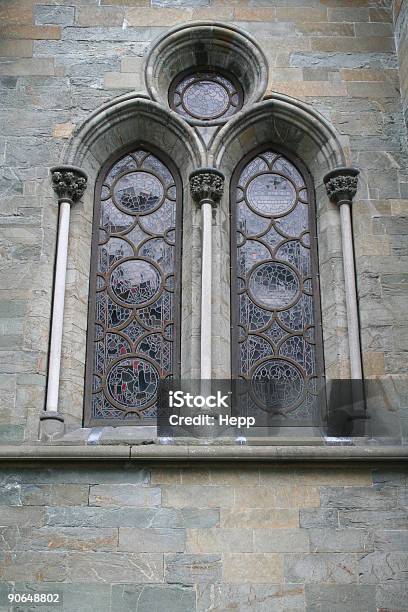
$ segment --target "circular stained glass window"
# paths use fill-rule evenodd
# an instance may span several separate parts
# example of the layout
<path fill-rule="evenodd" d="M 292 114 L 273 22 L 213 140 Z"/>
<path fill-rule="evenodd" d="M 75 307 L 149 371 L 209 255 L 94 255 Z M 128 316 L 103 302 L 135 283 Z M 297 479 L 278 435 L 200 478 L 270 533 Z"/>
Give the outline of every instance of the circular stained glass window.
<path fill-rule="evenodd" d="M 128 173 L 121 177 L 117 182 L 114 188 L 114 197 L 117 205 L 124 211 L 128 213 L 139 214 L 146 214 L 157 208 L 161 205 L 164 195 L 164 190 L 161 181 L 155 176 L 147 172 L 139 171 Z"/>
<path fill-rule="evenodd" d="M 249 279 L 249 288 L 250 294 L 254 301 L 263 307 L 270 310 L 286 308 L 294 302 L 299 292 L 299 281 L 295 272 L 286 264 L 276 261 L 270 261 L 258 265 L 252 272 Z"/>
<path fill-rule="evenodd" d="M 243 97 L 241 88 L 232 76 L 225 76 L 216 71 L 210 70 L 204 70 L 199 72 L 178 77 L 170 89 L 170 106 L 185 118 L 206 122 L 227 118 L 234 114 L 242 107 Z"/>
<path fill-rule="evenodd" d="M 147 261 L 138 259 L 132 259 L 121 263 L 113 269 L 109 280 L 110 287 L 115 296 L 123 303 L 130 306 L 140 306 L 152 300 L 159 291 L 161 286 L 161 276 L 156 267 Z"/>
<path fill-rule="evenodd" d="M 107 375 L 106 386 L 108 395 L 117 403 L 129 409 L 133 408 L 138 409 L 145 407 L 155 396 L 158 387 L 159 375 L 155 367 L 149 362 L 140 358 L 133 357 L 123 359 L 116 363 Z"/>
<path fill-rule="evenodd" d="M 296 202 L 296 191 L 292 183 L 284 177 L 273 173 L 266 173 L 259 175 L 252 180 L 247 187 L 246 194 L 248 203 L 254 211 L 263 215 L 269 215 L 273 216 L 287 214 Z"/>

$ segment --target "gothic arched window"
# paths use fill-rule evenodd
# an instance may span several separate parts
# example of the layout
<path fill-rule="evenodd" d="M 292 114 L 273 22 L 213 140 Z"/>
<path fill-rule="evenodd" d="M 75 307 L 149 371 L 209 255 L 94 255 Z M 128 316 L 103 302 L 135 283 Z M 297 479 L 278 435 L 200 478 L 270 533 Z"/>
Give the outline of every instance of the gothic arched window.
<path fill-rule="evenodd" d="M 178 372 L 179 352 L 181 217 L 181 190 L 177 173 L 146 147 L 137 147 L 109 164 L 101 173 L 96 187 L 95 198 L 88 336 L 85 405 L 86 424 L 113 424 L 117 422 L 143 422 L 155 416 L 158 384 L 160 379 L 170 377 Z"/>
<path fill-rule="evenodd" d="M 268 381 L 268 407 L 274 412 L 295 421 L 311 419 L 318 379 L 322 372 L 319 287 L 317 269 L 316 221 L 313 192 L 307 172 L 271 147 L 244 159 L 235 172 L 231 188 L 232 319 L 232 352 L 233 376 L 252 381 Z M 262 407 L 262 391 L 258 398 Z"/>

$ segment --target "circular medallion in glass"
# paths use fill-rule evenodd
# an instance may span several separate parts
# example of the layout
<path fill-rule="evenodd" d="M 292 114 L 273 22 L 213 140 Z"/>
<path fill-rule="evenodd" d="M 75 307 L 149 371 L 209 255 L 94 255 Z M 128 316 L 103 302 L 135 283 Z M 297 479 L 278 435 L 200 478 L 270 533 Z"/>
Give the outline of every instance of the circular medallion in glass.
<path fill-rule="evenodd" d="M 246 192 L 246 197 L 249 204 L 254 211 L 263 215 L 274 216 L 286 214 L 291 210 L 296 200 L 296 191 L 292 183 L 284 177 L 273 173 L 265 173 L 257 176 L 249 183 Z"/>
<path fill-rule="evenodd" d="M 117 182 L 114 188 L 114 197 L 117 204 L 123 211 L 135 214 L 146 214 L 157 208 L 162 202 L 164 195 L 164 190 L 161 182 L 155 175 L 142 171 L 135 171 L 122 176 Z"/>
<path fill-rule="evenodd" d="M 160 290 L 161 284 L 161 275 L 155 266 L 148 261 L 137 259 L 131 259 L 119 264 L 114 268 L 110 276 L 109 284 L 112 291 L 119 300 L 129 306 L 141 306 L 150 301 L 157 295 Z"/>
<path fill-rule="evenodd" d="M 169 96 L 171 107 L 184 117 L 204 122 L 217 120 L 231 116 L 242 107 L 242 92 L 240 87 L 233 77 L 227 77 L 214 70 L 204 70 L 179 77 L 171 87 Z"/>
<path fill-rule="evenodd" d="M 229 96 L 225 87 L 217 82 L 203 79 L 195 82 L 188 86 L 184 92 L 183 99 L 183 103 L 186 111 L 197 118 L 210 119 L 214 119 L 225 113 L 229 104 Z"/>
<path fill-rule="evenodd" d="M 285 360 L 272 358 L 262 363 L 255 368 L 252 378 L 252 388 L 257 399 L 262 402 L 267 409 L 283 412 L 287 412 L 293 409 L 298 405 L 302 398 L 304 393 L 304 379 L 299 369 L 291 363 Z"/>
<path fill-rule="evenodd" d="M 128 357 L 117 362 L 108 373 L 106 381 L 106 389 L 108 394 L 114 401 L 128 409 L 134 408 L 141 409 L 152 400 L 157 392 L 159 375 L 155 367 L 149 361 L 135 357 Z"/>
<path fill-rule="evenodd" d="M 295 300 L 299 293 L 299 281 L 295 272 L 287 265 L 281 262 L 275 261 L 267 261 L 257 266 L 250 275 L 249 282 L 249 289 L 252 299 L 263 307 L 271 310 L 288 308 Z"/>

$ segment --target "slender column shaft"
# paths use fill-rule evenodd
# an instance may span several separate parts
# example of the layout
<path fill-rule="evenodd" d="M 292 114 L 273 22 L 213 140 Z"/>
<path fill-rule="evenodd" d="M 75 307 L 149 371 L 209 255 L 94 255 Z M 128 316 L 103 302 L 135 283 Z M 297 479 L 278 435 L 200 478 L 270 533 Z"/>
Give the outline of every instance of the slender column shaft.
<path fill-rule="evenodd" d="M 348 328 L 349 351 L 351 379 L 362 379 L 362 364 L 357 294 L 351 215 L 351 207 L 353 198 L 357 191 L 359 170 L 345 167 L 332 170 L 323 178 L 329 198 L 339 206 L 341 227 L 343 267 L 344 271 L 346 304 Z"/>
<path fill-rule="evenodd" d="M 46 411 L 58 411 L 58 399 L 61 357 L 62 338 L 65 295 L 66 273 L 68 250 L 68 244 L 70 213 L 70 202 L 64 199 L 60 204 L 59 217 L 58 242 L 56 261 L 53 303 L 53 308 L 51 334 L 48 379 Z"/>
<path fill-rule="evenodd" d="M 202 216 L 202 273 L 201 280 L 202 284 L 201 291 L 202 298 L 201 299 L 201 379 L 206 380 L 211 379 L 212 359 L 211 351 L 212 307 L 212 208 L 211 201 L 207 200 L 201 204 Z"/>
<path fill-rule="evenodd" d="M 80 199 L 86 188 L 87 182 L 86 174 L 79 168 L 68 166 L 51 168 L 53 190 L 58 194 L 59 210 L 59 217 L 54 289 L 52 301 L 53 306 L 51 328 L 49 363 L 47 386 L 47 397 L 45 411 L 47 418 L 56 416 L 58 412 L 58 407 L 63 327 L 68 246 L 70 215 L 71 205 Z M 60 421 L 62 416 L 58 415 Z"/>
<path fill-rule="evenodd" d="M 355 266 L 353 248 L 353 241 L 350 205 L 346 202 L 340 203 L 340 216 L 341 222 L 342 244 L 343 261 L 345 285 L 345 289 L 347 313 L 350 359 L 351 379 L 362 379 L 361 350 L 360 345 L 359 324 L 356 285 Z"/>
<path fill-rule="evenodd" d="M 219 201 L 223 193 L 224 177 L 222 173 L 212 168 L 202 168 L 190 174 L 190 186 L 192 197 L 201 208 L 202 220 L 202 253 L 201 294 L 201 334 L 200 357 L 200 376 L 202 380 L 210 380 L 212 375 L 212 250 L 212 209 Z"/>

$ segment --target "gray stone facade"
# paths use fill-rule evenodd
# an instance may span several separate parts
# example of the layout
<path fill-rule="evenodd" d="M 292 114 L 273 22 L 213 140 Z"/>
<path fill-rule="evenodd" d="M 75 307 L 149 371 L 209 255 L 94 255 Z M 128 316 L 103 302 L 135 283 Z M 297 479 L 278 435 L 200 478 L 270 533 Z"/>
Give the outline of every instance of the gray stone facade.
<path fill-rule="evenodd" d="M 285 450 L 259 450 L 241 464 L 229 449 L 208 448 L 212 463 L 197 451 L 200 462 L 193 464 L 195 447 L 169 451 L 169 461 L 157 463 L 154 444 L 130 447 L 136 439 L 154 442 L 151 432 L 106 429 L 98 439 L 107 450 L 103 462 L 79 460 L 92 455 L 86 443 L 91 432 L 82 428 L 84 374 L 94 182 L 102 164 L 124 144 L 143 139 L 166 149 L 183 174 L 186 228 L 183 247 L 192 257 L 183 261 L 182 372 L 187 377 L 199 377 L 199 344 L 200 212 L 190 198 L 188 175 L 198 168 L 212 165 L 226 174 L 225 193 L 215 213 L 213 225 L 215 285 L 213 323 L 215 377 L 229 376 L 229 270 L 228 189 L 232 171 L 246 152 L 265 142 L 284 144 L 307 164 L 316 186 L 324 346 L 327 378 L 347 378 L 351 373 L 338 209 L 327 198 L 322 176 L 336 165 L 356 166 L 360 169 L 359 189 L 352 205 L 354 242 L 364 378 L 377 380 L 381 389 L 374 406 L 377 422 L 389 425 L 394 442 L 406 443 L 408 427 L 408 245 L 408 182 L 407 113 L 408 103 L 408 0 L 125 0 L 1 0 L 0 5 L 0 157 L 1 161 L 0 192 L 0 443 L 37 457 L 50 452 L 47 459 L 18 463 L 4 450 L 0 473 L 0 610 L 17 610 L 6 603 L 7 592 L 62 592 L 65 610 L 219 611 L 231 608 L 240 611 L 408 611 L 407 571 L 408 481 L 398 448 L 392 462 L 385 464 L 386 451 L 359 465 L 366 449 L 349 454 L 347 463 L 335 461 L 345 456 L 322 452 L 318 457 L 298 445 L 287 463 L 279 461 Z M 194 37 L 182 25 L 206 28 L 208 41 L 215 33 L 214 21 L 235 33 L 213 45 L 209 57 L 218 62 L 226 39 L 237 56 L 248 104 L 230 125 L 201 133 L 167 109 L 166 92 L 175 70 L 183 70 L 185 58 L 172 60 L 169 32 L 183 42 Z M 80 165 L 90 179 L 83 199 L 72 206 L 69 245 L 59 411 L 64 415 L 66 434 L 54 451 L 39 440 L 40 417 L 45 405 L 58 209 L 49 170 L 60 164 Z M 71 444 L 70 463 L 56 459 Z"/>

